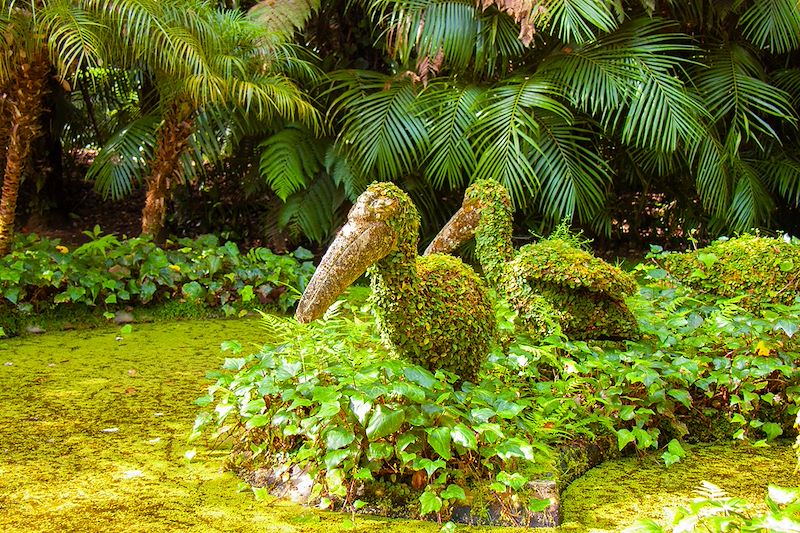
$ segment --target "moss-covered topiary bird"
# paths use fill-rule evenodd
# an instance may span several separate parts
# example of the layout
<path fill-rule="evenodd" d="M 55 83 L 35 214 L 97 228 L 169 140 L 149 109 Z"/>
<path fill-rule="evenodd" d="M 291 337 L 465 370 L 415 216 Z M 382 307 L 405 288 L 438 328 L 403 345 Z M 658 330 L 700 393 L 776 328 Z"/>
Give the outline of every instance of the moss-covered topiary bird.
<path fill-rule="evenodd" d="M 558 320 L 564 333 L 574 339 L 616 339 L 637 337 L 638 327 L 623 298 L 636 290 L 635 280 L 628 274 L 600 259 L 580 247 L 579 242 L 568 234 L 558 234 L 515 251 L 512 244 L 512 205 L 507 191 L 500 183 L 490 180 L 478 180 L 467 189 L 462 206 L 428 246 L 425 253 L 449 253 L 474 236 L 476 240 L 476 255 L 487 279 L 519 314 L 522 329 L 538 338 L 548 332 L 551 318 Z"/>
<path fill-rule="evenodd" d="M 382 336 L 399 355 L 431 370 L 442 369 L 455 373 L 463 379 L 474 381 L 495 337 L 496 323 L 493 307 L 485 284 L 470 267 L 453 257 L 439 254 L 421 257 L 417 253 L 419 215 L 409 197 L 392 183 L 374 183 L 360 196 L 348 215 L 348 219 L 327 251 L 299 302 L 295 317 L 299 322 L 306 323 L 321 317 L 327 309 L 348 286 L 366 271 L 371 279 L 373 305 Z"/>

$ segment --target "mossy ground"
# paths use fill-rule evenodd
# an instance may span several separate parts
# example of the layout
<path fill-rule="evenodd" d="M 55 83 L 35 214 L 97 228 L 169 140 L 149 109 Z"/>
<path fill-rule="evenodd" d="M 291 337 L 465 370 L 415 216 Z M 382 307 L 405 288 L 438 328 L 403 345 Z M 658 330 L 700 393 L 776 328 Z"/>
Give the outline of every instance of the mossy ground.
<path fill-rule="evenodd" d="M 747 444 L 699 445 L 688 448 L 689 454 L 680 462 L 668 468 L 654 455 L 641 458 L 629 458 L 605 462 L 572 483 L 562 495 L 563 520 L 561 530 L 565 532 L 616 532 L 638 519 L 651 519 L 665 524 L 670 508 L 685 505 L 698 495 L 693 492 L 704 480 L 716 484 L 732 497 L 744 498 L 754 505 L 754 509 L 766 510 L 764 503 L 768 484 L 774 484 L 786 487 L 800 486 L 800 476 L 794 470 L 796 458 L 789 442 L 765 448 L 755 448 Z"/>
<path fill-rule="evenodd" d="M 206 320 L 202 321 L 135 325 L 121 340 L 119 327 L 55 333 L 0 341 L 0 531 L 140 531 L 144 532 L 175 531 L 240 531 L 333 532 L 350 530 L 344 515 L 319 512 L 284 502 L 257 502 L 250 491 L 236 492 L 241 481 L 220 469 L 227 450 L 211 451 L 201 443 L 189 445 L 185 442 L 197 411 L 191 402 L 204 392 L 206 371 L 219 368 L 225 355 L 218 350 L 221 340 L 237 339 L 244 344 L 259 342 L 258 320 Z M 757 450 L 747 447 L 695 447 L 691 456 L 667 470 L 654 459 L 630 459 L 606 463 L 573 483 L 564 495 L 565 531 L 618 531 L 637 518 L 661 518 L 663 507 L 690 499 L 694 488 L 704 479 L 718 484 L 732 494 L 762 502 L 766 484 L 799 485 L 800 479 L 793 474 L 794 456 L 789 446 Z M 383 519 L 359 516 L 356 521 L 359 531 L 438 531 L 437 524 Z M 184 458 L 185 451 L 196 448 L 197 454 L 191 462 Z M 476 531 L 516 531 L 508 529 L 476 527 Z"/>

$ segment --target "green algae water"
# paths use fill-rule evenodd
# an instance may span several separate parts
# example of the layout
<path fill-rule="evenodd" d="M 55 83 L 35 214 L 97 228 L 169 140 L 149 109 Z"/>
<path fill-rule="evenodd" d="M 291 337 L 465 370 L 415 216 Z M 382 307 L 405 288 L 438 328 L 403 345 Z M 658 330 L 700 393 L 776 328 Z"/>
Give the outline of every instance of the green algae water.
<path fill-rule="evenodd" d="M 136 325 L 123 335 L 118 327 L 54 333 L 0 341 L 0 531 L 17 532 L 81 531 L 146 532 L 322 532 L 353 531 L 349 516 L 315 511 L 282 501 L 257 501 L 234 475 L 221 471 L 227 450 L 186 441 L 198 409 L 192 403 L 209 385 L 205 373 L 220 368 L 225 357 L 219 343 L 236 339 L 244 346 L 258 347 L 261 335 L 258 320 L 214 320 Z M 694 488 L 705 479 L 752 501 L 762 501 L 766 484 L 800 485 L 793 471 L 795 457 L 788 445 L 759 449 L 742 446 L 696 447 L 684 461 L 667 469 L 654 458 L 628 459 L 605 463 L 571 485 L 563 496 L 564 531 L 619 531 L 638 518 L 662 519 L 662 507 L 688 502 Z M 439 531 L 437 524 L 356 516 L 355 525 L 359 531 Z M 516 531 L 503 528 L 470 528 L 479 531 Z"/>
<path fill-rule="evenodd" d="M 0 531 L 39 532 L 61 531 L 219 532 L 344 530 L 346 524 L 339 514 L 319 513 L 284 502 L 256 502 L 251 491 L 238 492 L 239 479 L 220 469 L 227 450 L 211 451 L 201 443 L 186 444 L 197 410 L 192 402 L 202 394 L 210 382 L 204 378 L 207 371 L 220 368 L 225 356 L 220 350 L 220 341 L 234 339 L 257 347 L 259 339 L 258 320 L 205 320 L 201 321 L 134 325 L 130 333 L 120 334 L 120 327 L 54 333 L 0 341 Z M 420 525 L 358 517 L 356 523 L 367 530 L 418 531 Z M 422 530 L 437 531 L 435 525 L 424 524 Z M 195 449 L 197 453 L 190 462 L 185 456 Z"/>

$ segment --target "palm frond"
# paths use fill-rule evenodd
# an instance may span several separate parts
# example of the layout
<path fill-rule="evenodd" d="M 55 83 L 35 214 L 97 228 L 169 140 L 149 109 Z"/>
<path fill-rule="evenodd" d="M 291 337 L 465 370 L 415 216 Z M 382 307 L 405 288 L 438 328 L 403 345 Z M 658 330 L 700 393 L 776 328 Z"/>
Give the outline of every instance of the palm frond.
<path fill-rule="evenodd" d="M 797 109 L 800 105 L 800 68 L 789 68 L 770 72 L 771 83 L 789 95 L 792 108 Z"/>
<path fill-rule="evenodd" d="M 772 189 L 776 191 L 788 202 L 796 207 L 800 207 L 800 161 L 791 157 L 788 154 L 782 153 L 767 160 L 750 162 L 765 179 Z"/>
<path fill-rule="evenodd" d="M 560 122 L 550 124 L 545 119 L 542 123 L 539 145 L 542 154 L 534 163 L 534 170 L 541 180 L 541 189 L 538 199 L 538 203 L 543 213 L 553 224 L 566 218 L 571 220 L 575 214 L 581 222 L 591 222 L 603 210 L 610 181 L 609 166 L 598 154 L 592 143 L 592 132 Z"/>
<path fill-rule="evenodd" d="M 695 171 L 697 189 L 704 207 L 709 210 L 712 214 L 719 215 L 727 210 L 731 200 L 732 191 L 731 158 L 739 155 L 735 153 L 732 155 L 714 136 L 712 131 L 699 143 L 696 156 L 691 159 L 696 160 Z"/>
<path fill-rule="evenodd" d="M 468 138 L 468 132 L 476 120 L 475 105 L 483 90 L 476 86 L 453 86 L 449 84 L 436 84 L 430 86 L 423 92 L 418 101 L 419 109 L 428 121 L 431 141 L 427 156 L 423 162 L 424 174 L 427 180 L 436 188 L 442 188 L 446 182 L 450 189 L 461 188 L 473 173 L 477 163 L 477 157 Z"/>
<path fill-rule="evenodd" d="M 779 141 L 779 136 L 769 120 L 787 121 L 793 124 L 797 122 L 796 112 L 790 106 L 788 94 L 765 81 L 761 64 L 748 50 L 735 43 L 727 43 L 708 55 L 707 63 L 708 68 L 696 76 L 697 84 L 704 98 L 706 106 L 715 121 L 729 120 L 732 126 L 742 133 L 746 139 L 761 145 L 760 135 L 765 135 Z"/>
<path fill-rule="evenodd" d="M 96 191 L 105 198 L 119 199 L 131 192 L 134 186 L 144 180 L 144 176 L 148 169 L 148 163 L 152 160 L 156 139 L 156 131 L 161 120 L 153 116 L 145 116 L 135 121 L 115 134 L 100 151 L 87 172 L 86 179 L 94 182 Z"/>
<path fill-rule="evenodd" d="M 776 53 L 787 53 L 800 47 L 800 17 L 798 13 L 799 6 L 797 0 L 753 0 L 752 4 L 739 19 L 739 24 L 745 37 L 758 47 Z"/>
<path fill-rule="evenodd" d="M 248 17 L 263 27 L 268 31 L 289 39 L 294 32 L 302 28 L 311 16 L 320 6 L 320 0 L 283 0 L 279 3 L 272 0 L 261 0 L 251 7 L 248 12 Z"/>
<path fill-rule="evenodd" d="M 57 66 L 62 76 L 67 76 L 72 73 L 80 71 L 84 66 L 88 67 L 97 66 L 102 62 L 101 51 L 103 47 L 100 34 L 104 28 L 91 14 L 72 2 L 64 1 L 49 2 L 44 11 L 41 22 L 42 26 L 41 31 L 48 36 L 47 41 L 52 63 Z"/>
<path fill-rule="evenodd" d="M 333 114 L 342 116 L 338 145 L 352 162 L 361 175 L 372 175 L 381 180 L 392 180 L 414 170 L 429 142 L 424 120 L 411 110 L 417 96 L 415 88 L 407 78 L 393 80 L 383 75 L 361 71 L 354 76 L 349 72 L 339 73 L 333 77 L 335 83 L 334 90 L 344 89 L 343 93 L 334 100 Z"/>
<path fill-rule="evenodd" d="M 549 20 L 550 32 L 556 34 L 561 41 L 579 44 L 593 40 L 597 31 L 610 32 L 616 28 L 617 22 L 613 7 L 613 3 L 600 0 L 552 0 L 546 3 L 542 12 Z"/>
<path fill-rule="evenodd" d="M 479 157 L 475 173 L 476 179 L 493 179 L 502 183 L 508 190 L 516 206 L 523 207 L 539 192 L 540 179 L 531 161 L 542 151 L 537 141 L 539 130 L 536 113 L 548 113 L 568 123 L 572 118 L 570 111 L 554 97 L 559 94 L 549 83 L 531 78 L 514 78 L 487 92 L 482 99 L 479 115 L 473 127 L 475 150 Z"/>
<path fill-rule="evenodd" d="M 764 184 L 759 178 L 757 169 L 744 160 L 738 160 L 733 163 L 736 176 L 736 184 L 727 221 L 730 227 L 737 231 L 748 231 L 764 224 L 768 221 L 775 207 L 774 202 Z"/>
<path fill-rule="evenodd" d="M 303 189 L 314 180 L 321 169 L 325 152 L 325 146 L 313 136 L 309 130 L 299 125 L 290 125 L 262 142 L 259 146 L 261 150 L 259 170 L 265 181 L 281 200 L 286 201 L 289 196 L 298 191 Z"/>

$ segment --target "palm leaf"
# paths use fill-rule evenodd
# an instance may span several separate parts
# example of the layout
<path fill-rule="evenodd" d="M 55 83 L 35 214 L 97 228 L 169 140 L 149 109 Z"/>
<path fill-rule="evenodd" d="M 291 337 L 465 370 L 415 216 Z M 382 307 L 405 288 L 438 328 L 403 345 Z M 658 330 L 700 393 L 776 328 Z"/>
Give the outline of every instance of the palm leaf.
<path fill-rule="evenodd" d="M 730 203 L 732 191 L 731 162 L 732 157 L 738 157 L 737 153 L 731 154 L 715 137 L 712 131 L 699 143 L 696 156 L 691 158 L 697 162 L 695 172 L 697 189 L 704 207 L 714 214 L 719 215 L 727 210 Z"/>
<path fill-rule="evenodd" d="M 262 0 L 253 5 L 248 12 L 249 17 L 268 31 L 289 39 L 295 31 L 302 29 L 314 11 L 318 10 L 320 6 L 320 0 L 283 0 L 279 1 L 271 0 Z"/>
<path fill-rule="evenodd" d="M 603 210 L 610 181 L 609 169 L 607 164 L 598 154 L 592 143 L 591 132 L 559 122 L 551 124 L 543 120 L 539 145 L 542 155 L 534 162 L 534 170 L 541 180 L 541 189 L 538 199 L 538 203 L 543 213 L 552 224 L 564 219 L 572 219 L 576 213 L 581 222 L 589 222 L 595 219 Z"/>
<path fill-rule="evenodd" d="M 760 134 L 779 140 L 779 136 L 770 121 L 775 119 L 796 123 L 797 119 L 795 111 L 791 108 L 788 94 L 765 81 L 761 64 L 749 51 L 735 43 L 728 43 L 710 54 L 707 61 L 708 68 L 697 75 L 697 84 L 705 100 L 706 106 L 715 121 L 728 121 L 747 139 L 761 145 Z"/>
<path fill-rule="evenodd" d="M 409 79 L 394 80 L 380 74 L 361 71 L 355 74 L 344 72 L 332 76 L 335 83 L 334 90 L 346 89 L 333 103 L 333 114 L 343 116 L 337 144 L 361 175 L 372 175 L 381 180 L 392 180 L 414 170 L 428 144 L 428 135 L 423 119 L 411 111 L 417 95 Z"/>
<path fill-rule="evenodd" d="M 767 182 L 775 190 L 788 202 L 792 204 L 796 207 L 800 206 L 800 161 L 790 157 L 786 154 L 779 154 L 778 156 L 763 161 L 751 162 L 760 175 L 764 176 Z"/>
<path fill-rule="evenodd" d="M 475 105 L 483 90 L 475 86 L 453 86 L 449 84 L 430 85 L 422 94 L 418 102 L 419 109 L 428 120 L 431 142 L 427 158 L 423 161 L 424 176 L 435 188 L 442 188 L 445 183 L 452 189 L 462 187 L 475 170 L 477 158 L 467 134 L 476 119 Z"/>
<path fill-rule="evenodd" d="M 536 140 L 540 131 L 535 112 L 546 112 L 566 122 L 571 121 L 571 113 L 562 103 L 555 99 L 557 92 L 549 83 L 531 78 L 514 78 L 486 93 L 481 102 L 481 110 L 472 130 L 474 137 L 475 150 L 479 157 L 475 173 L 476 179 L 493 179 L 502 183 L 509 191 L 515 206 L 524 207 L 539 191 L 540 179 L 531 160 L 542 151 Z"/>
<path fill-rule="evenodd" d="M 748 231 L 768 221 L 775 206 L 764 184 L 759 178 L 757 169 L 744 160 L 738 160 L 733 163 L 736 176 L 736 185 L 727 219 L 728 224 L 736 231 Z"/>
<path fill-rule="evenodd" d="M 145 116 L 135 121 L 115 134 L 100 151 L 87 171 L 86 179 L 95 183 L 95 190 L 105 198 L 119 199 L 131 192 L 135 184 L 142 182 L 148 169 L 148 164 L 152 159 L 156 141 L 156 132 L 160 122 L 156 116 Z"/>
<path fill-rule="evenodd" d="M 745 37 L 762 49 L 766 49 L 774 53 L 787 53 L 800 47 L 800 16 L 798 16 L 798 0 L 755 0 L 739 20 L 739 24 Z"/>
<path fill-rule="evenodd" d="M 612 2 L 597 0 L 552 0 L 545 2 L 542 11 L 549 20 L 550 32 L 558 36 L 561 41 L 580 44 L 594 39 L 596 31 L 611 32 L 617 27 L 617 21 L 615 15 L 612 11 Z"/>

